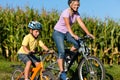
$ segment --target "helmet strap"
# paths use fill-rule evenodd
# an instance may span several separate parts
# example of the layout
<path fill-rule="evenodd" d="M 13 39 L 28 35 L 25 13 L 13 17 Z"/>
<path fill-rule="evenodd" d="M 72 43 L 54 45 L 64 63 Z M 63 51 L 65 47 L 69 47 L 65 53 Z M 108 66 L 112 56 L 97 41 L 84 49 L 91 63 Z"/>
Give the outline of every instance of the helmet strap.
<path fill-rule="evenodd" d="M 33 34 L 33 30 L 32 29 L 31 35 L 36 39 L 39 37 L 35 37 Z"/>
<path fill-rule="evenodd" d="M 70 11 L 71 9 L 72 13 L 77 13 L 79 11 L 76 11 L 72 8 L 70 6 Z"/>

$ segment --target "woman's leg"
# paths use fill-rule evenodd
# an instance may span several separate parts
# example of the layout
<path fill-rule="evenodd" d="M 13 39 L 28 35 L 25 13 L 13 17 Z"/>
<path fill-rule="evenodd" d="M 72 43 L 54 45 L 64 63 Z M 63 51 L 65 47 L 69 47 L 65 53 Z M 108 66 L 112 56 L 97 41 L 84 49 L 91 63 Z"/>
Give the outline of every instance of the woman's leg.
<path fill-rule="evenodd" d="M 75 51 L 79 48 L 79 44 L 78 44 L 77 40 L 74 39 L 70 34 L 71 33 L 66 33 L 66 37 L 67 41 L 73 44 L 74 46 L 71 47 L 70 51 Z"/>
<path fill-rule="evenodd" d="M 63 60 L 65 51 L 64 48 L 64 34 L 57 31 L 54 31 L 53 34 L 53 38 L 55 42 L 56 46 L 58 50 L 58 59 L 57 60 L 60 71 L 61 73 L 64 69 L 63 68 Z"/>
<path fill-rule="evenodd" d="M 77 50 L 77 47 L 76 49 L 73 45 L 70 49 L 70 51 L 74 51 L 73 52 Z"/>

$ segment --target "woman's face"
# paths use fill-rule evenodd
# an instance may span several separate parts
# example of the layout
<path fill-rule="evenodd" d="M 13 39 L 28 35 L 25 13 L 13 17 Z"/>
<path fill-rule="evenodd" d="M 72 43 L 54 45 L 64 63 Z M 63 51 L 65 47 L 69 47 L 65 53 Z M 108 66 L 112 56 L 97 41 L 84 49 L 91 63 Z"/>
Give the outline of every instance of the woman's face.
<path fill-rule="evenodd" d="M 80 5 L 79 1 L 72 1 L 72 4 L 71 2 L 70 6 L 74 11 L 78 11 L 78 9 Z"/>

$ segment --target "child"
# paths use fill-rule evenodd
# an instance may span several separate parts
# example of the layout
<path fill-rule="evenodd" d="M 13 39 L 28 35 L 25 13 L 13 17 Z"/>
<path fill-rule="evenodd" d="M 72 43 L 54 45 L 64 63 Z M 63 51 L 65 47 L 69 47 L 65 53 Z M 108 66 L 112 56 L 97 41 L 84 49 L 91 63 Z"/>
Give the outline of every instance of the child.
<path fill-rule="evenodd" d="M 25 63 L 26 66 L 25 67 L 24 72 L 25 80 L 29 80 L 28 77 L 29 72 L 31 64 L 32 64 L 31 59 L 35 65 L 36 67 L 39 63 L 39 62 L 35 56 L 32 54 L 35 53 L 35 49 L 38 45 L 39 46 L 45 50 L 45 51 L 49 51 L 49 50 L 45 44 L 44 46 L 44 43 L 40 40 L 38 40 L 38 37 L 40 32 L 42 28 L 42 26 L 39 22 L 35 21 L 31 21 L 28 25 L 29 30 L 30 28 L 30 33 L 24 37 L 23 42 L 22 40 L 22 45 L 18 52 L 18 58 Z M 27 54 L 31 54 L 28 58 Z M 51 51 L 52 53 L 52 50 Z"/>

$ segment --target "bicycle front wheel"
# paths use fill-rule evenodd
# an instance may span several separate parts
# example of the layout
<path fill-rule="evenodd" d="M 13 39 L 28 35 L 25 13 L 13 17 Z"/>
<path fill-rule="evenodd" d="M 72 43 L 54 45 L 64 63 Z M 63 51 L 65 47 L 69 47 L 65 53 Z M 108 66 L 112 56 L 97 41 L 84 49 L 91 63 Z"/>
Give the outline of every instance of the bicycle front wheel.
<path fill-rule="evenodd" d="M 18 68 L 16 69 L 15 69 L 12 75 L 11 80 L 24 80 L 23 69 L 19 68 Z"/>
<path fill-rule="evenodd" d="M 78 68 L 78 75 L 80 80 L 104 80 L 105 76 L 105 70 L 103 65 L 99 59 L 93 56 L 88 56 L 88 60 L 84 59 L 82 60 Z"/>

